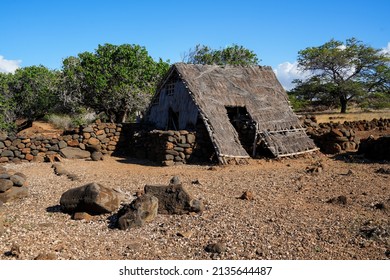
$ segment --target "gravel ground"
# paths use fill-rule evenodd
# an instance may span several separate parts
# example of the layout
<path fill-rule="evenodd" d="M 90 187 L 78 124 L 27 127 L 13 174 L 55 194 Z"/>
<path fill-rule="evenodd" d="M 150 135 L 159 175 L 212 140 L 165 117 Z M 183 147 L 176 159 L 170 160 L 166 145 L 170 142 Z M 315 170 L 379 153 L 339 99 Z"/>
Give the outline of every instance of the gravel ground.
<path fill-rule="evenodd" d="M 71 181 L 65 176 L 55 176 L 50 163 L 25 163 L 18 165 L 6 165 L 7 168 L 22 172 L 28 176 L 30 194 L 27 198 L 4 204 L 5 228 L 0 244 L 0 259 L 29 259 L 40 258 L 72 260 L 125 259 L 319 259 L 390 259 L 390 175 L 380 171 L 390 171 L 390 163 L 367 163 L 358 158 L 345 157 L 341 159 L 327 157 L 321 153 L 293 159 L 273 160 L 253 160 L 247 165 L 218 166 L 194 165 L 167 167 L 158 167 L 142 162 L 134 162 L 112 157 L 100 162 L 77 160 L 64 160 L 63 165 L 68 171 L 77 174 L 80 181 Z M 146 184 L 167 184 L 173 175 L 180 176 L 182 182 L 196 198 L 203 199 L 207 209 L 201 214 L 177 215 L 158 215 L 154 221 L 141 228 L 122 231 L 111 227 L 111 222 L 116 215 L 95 215 L 91 221 L 77 221 L 60 211 L 59 202 L 62 193 L 70 188 L 80 186 L 86 183 L 95 182 L 118 189 L 127 194 L 129 198 Z M 221 253 L 210 253 L 204 248 L 211 243 L 222 244 Z M 252 190 L 255 200 L 238 199 L 245 190 Z"/>

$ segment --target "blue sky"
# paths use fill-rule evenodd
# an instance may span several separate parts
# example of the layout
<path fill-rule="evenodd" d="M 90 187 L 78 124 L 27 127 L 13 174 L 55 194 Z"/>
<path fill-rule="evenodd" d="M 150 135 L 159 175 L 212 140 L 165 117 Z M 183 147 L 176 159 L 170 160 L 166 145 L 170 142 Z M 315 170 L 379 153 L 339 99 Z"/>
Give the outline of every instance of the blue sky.
<path fill-rule="evenodd" d="M 309 1 L 217 0 L 179 1 L 175 0 L 155 1 L 151 0 L 139 1 L 122 0 L 110 1 L 91 0 L 35 1 L 1 0 L 0 5 L 0 72 L 13 71 L 17 68 L 41 64 L 51 69 L 60 69 L 64 58 L 86 51 L 93 52 L 99 44 L 137 44 L 145 46 L 151 56 L 156 59 L 161 58 L 172 63 L 181 61 L 184 53 L 197 44 L 203 44 L 217 49 L 234 43 L 253 50 L 261 60 L 260 65 L 269 65 L 273 67 L 283 85 L 288 88 L 288 82 L 300 75 L 295 68 L 298 51 L 308 47 L 321 45 L 332 38 L 344 41 L 348 38 L 354 37 L 376 48 L 390 48 L 390 22 L 389 18 L 390 0 L 320 1 Z"/>

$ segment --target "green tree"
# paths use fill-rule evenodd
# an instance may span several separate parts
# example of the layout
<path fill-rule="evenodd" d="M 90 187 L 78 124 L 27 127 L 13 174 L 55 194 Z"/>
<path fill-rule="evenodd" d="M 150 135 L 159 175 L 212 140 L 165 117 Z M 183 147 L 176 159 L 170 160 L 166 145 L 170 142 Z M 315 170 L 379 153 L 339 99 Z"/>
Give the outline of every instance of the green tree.
<path fill-rule="evenodd" d="M 17 118 L 26 118 L 31 123 L 35 120 L 42 117 L 49 112 L 55 109 L 58 103 L 58 85 L 59 71 L 52 71 L 45 67 L 40 65 L 41 66 L 33 66 L 21 68 L 16 71 L 11 82 L 9 84 L 9 88 L 14 104 L 14 110 Z"/>
<path fill-rule="evenodd" d="M 63 64 L 62 68 L 61 77 L 59 96 L 63 110 L 67 113 L 73 114 L 79 112 L 84 107 L 83 88 L 85 88 L 83 76 L 83 70 L 81 66 L 80 59 L 77 57 L 72 56 L 63 60 Z"/>
<path fill-rule="evenodd" d="M 79 54 L 77 58 L 71 57 L 64 60 L 63 69 L 63 82 L 65 91 L 61 98 L 67 104 L 76 104 L 80 102 L 85 105 L 93 109 L 98 113 L 105 112 L 112 122 L 122 122 L 137 112 L 145 109 L 158 83 L 168 70 L 169 64 L 160 59 L 158 62 L 154 61 L 145 48 L 138 45 L 134 45 L 126 44 L 117 46 L 110 44 L 99 45 L 94 53 L 86 52 Z"/>
<path fill-rule="evenodd" d="M 370 92 L 385 88 L 389 86 L 389 56 L 379 50 L 366 45 L 354 38 L 350 38 L 344 43 L 333 39 L 318 47 L 310 47 L 298 52 L 298 65 L 300 69 L 311 72 L 313 76 L 309 80 L 300 84 L 301 88 L 298 90 L 303 90 L 302 84 L 303 83 L 321 83 L 331 90 L 321 92 L 328 96 L 326 97 L 338 100 L 341 108 L 341 113 L 346 113 L 347 109 L 347 105 L 349 101 L 358 99 Z M 312 90 L 317 85 L 307 87 Z"/>
<path fill-rule="evenodd" d="M 251 65 L 258 65 L 259 61 L 256 54 L 252 51 L 240 46 L 234 44 L 225 48 L 217 50 L 214 50 L 207 46 L 198 44 L 194 50 L 191 50 L 185 55 L 184 62 L 194 64 L 202 64 L 209 65 L 213 64 L 222 65 L 240 65 L 244 66 Z"/>
<path fill-rule="evenodd" d="M 13 75 L 9 73 L 0 73 L 0 131 L 9 131 L 13 129 L 14 127 L 14 112 L 13 108 L 14 108 L 11 97 L 9 86 L 10 83 L 13 78 Z"/>

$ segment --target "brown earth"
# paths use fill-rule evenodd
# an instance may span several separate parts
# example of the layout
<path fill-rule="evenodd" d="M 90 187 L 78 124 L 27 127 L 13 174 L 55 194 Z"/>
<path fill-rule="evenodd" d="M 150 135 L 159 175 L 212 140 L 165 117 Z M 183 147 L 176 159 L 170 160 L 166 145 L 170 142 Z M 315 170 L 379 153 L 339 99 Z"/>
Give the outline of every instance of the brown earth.
<path fill-rule="evenodd" d="M 49 255 L 56 259 L 264 259 L 390 259 L 390 173 L 390 164 L 368 162 L 359 157 L 346 155 L 330 158 L 320 153 L 293 159 L 271 160 L 252 160 L 248 165 L 214 166 L 189 165 L 166 167 L 158 167 L 146 162 L 140 162 L 112 157 L 99 162 L 79 160 L 63 160 L 64 168 L 80 177 L 79 181 L 71 181 L 65 176 L 56 176 L 49 163 L 26 163 L 5 166 L 21 172 L 28 176 L 30 196 L 21 200 L 4 204 L 2 212 L 5 216 L 4 229 L 0 244 L 0 259 L 34 259 L 41 255 Z M 70 188 L 93 182 L 116 188 L 127 194 L 129 199 L 146 184 L 166 184 L 175 175 L 180 177 L 183 183 L 195 197 L 203 200 L 206 208 L 202 214 L 175 215 L 158 215 L 156 219 L 141 228 L 122 231 L 112 227 L 115 215 L 94 216 L 86 220 L 72 220 L 70 216 L 61 212 L 58 205 L 61 194 Z M 216 242 L 225 249 L 215 253 L 204 250 Z M 239 199 L 245 191 L 250 191 L 253 200 Z"/>
<path fill-rule="evenodd" d="M 63 130 L 57 128 L 51 124 L 46 122 L 40 121 L 34 121 L 31 127 L 25 129 L 19 132 L 18 135 L 24 136 L 28 137 L 41 135 L 42 136 L 48 136 L 61 135 L 63 132 Z"/>

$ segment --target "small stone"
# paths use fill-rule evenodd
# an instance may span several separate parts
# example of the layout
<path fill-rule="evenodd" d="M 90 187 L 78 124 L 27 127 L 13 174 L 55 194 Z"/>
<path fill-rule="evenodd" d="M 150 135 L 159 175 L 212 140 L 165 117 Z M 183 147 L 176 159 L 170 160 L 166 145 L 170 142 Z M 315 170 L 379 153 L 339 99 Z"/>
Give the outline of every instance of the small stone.
<path fill-rule="evenodd" d="M 7 254 L 6 255 L 14 257 L 19 258 L 19 257 L 21 253 L 20 248 L 17 244 L 13 244 L 11 247 L 10 251 L 5 253 Z"/>
<path fill-rule="evenodd" d="M 342 196 L 335 197 L 330 199 L 325 202 L 329 203 L 336 204 L 346 205 L 347 203 L 347 197 L 342 195 Z"/>
<path fill-rule="evenodd" d="M 67 178 L 71 180 L 72 181 L 79 181 L 79 176 L 73 173 L 68 173 L 70 174 L 66 174 Z"/>
<path fill-rule="evenodd" d="M 90 221 L 92 218 L 93 217 L 89 214 L 85 212 L 75 212 L 72 217 L 73 220 L 83 220 Z"/>
<path fill-rule="evenodd" d="M 0 192 L 4 192 L 8 190 L 13 186 L 13 182 L 11 180 L 7 179 L 0 179 Z"/>
<path fill-rule="evenodd" d="M 386 205 L 384 203 L 380 202 L 379 203 L 375 203 L 373 206 L 374 209 L 383 210 L 387 209 L 386 208 Z"/>
<path fill-rule="evenodd" d="M 91 158 L 94 161 L 99 161 L 103 159 L 103 154 L 99 151 L 94 151 L 93 153 L 92 151 Z"/>
<path fill-rule="evenodd" d="M 10 179 L 13 183 L 14 185 L 19 187 L 23 186 L 24 182 L 25 184 L 26 179 L 23 177 L 16 174 L 10 177 Z"/>
<path fill-rule="evenodd" d="M 25 157 L 26 160 L 31 161 L 35 158 L 34 157 L 32 154 L 26 154 Z"/>
<path fill-rule="evenodd" d="M 54 173 L 59 176 L 66 175 L 70 174 L 69 173 L 63 166 L 63 165 L 56 163 L 55 162 L 52 166 L 53 170 L 54 168 Z"/>
<path fill-rule="evenodd" d="M 216 166 L 211 166 L 206 169 L 212 171 L 217 171 L 218 170 Z"/>
<path fill-rule="evenodd" d="M 177 176 L 175 176 L 170 179 L 170 184 L 172 185 L 176 185 L 180 184 L 180 178 Z"/>
<path fill-rule="evenodd" d="M 10 150 L 4 150 L 1 154 L 2 157 L 14 157 L 14 153 Z"/>
<path fill-rule="evenodd" d="M 105 131 L 101 129 L 101 130 L 96 131 L 96 134 L 97 136 L 105 134 Z"/>
<path fill-rule="evenodd" d="M 226 251 L 226 245 L 224 243 L 218 242 L 217 243 L 213 243 L 209 244 L 205 247 L 205 251 L 209 253 L 215 253 L 220 254 Z"/>
<path fill-rule="evenodd" d="M 53 253 L 40 253 L 33 259 L 36 260 L 55 260 L 57 259 L 55 254 Z"/>
<path fill-rule="evenodd" d="M 166 160 L 162 162 L 162 165 L 165 166 L 173 166 L 175 164 L 173 160 Z"/>
<path fill-rule="evenodd" d="M 67 147 L 67 143 L 65 141 L 61 140 L 62 141 L 59 141 L 58 145 L 59 149 L 63 149 L 63 148 Z"/>
<path fill-rule="evenodd" d="M 193 231 L 189 230 L 190 231 L 179 232 L 176 234 L 177 236 L 182 237 L 189 238 L 193 235 Z"/>
<path fill-rule="evenodd" d="M 384 168 L 382 167 L 378 169 L 375 171 L 375 173 L 386 174 L 390 175 L 390 168 Z"/>
<path fill-rule="evenodd" d="M 252 191 L 248 190 L 244 191 L 240 197 L 239 198 L 239 199 L 246 200 L 253 200 L 255 199 Z"/>
<path fill-rule="evenodd" d="M 91 138 L 91 134 L 87 132 L 84 132 L 83 135 L 84 138 L 87 139 Z"/>
<path fill-rule="evenodd" d="M 170 150 L 174 148 L 175 147 L 173 143 L 171 142 L 166 142 L 165 148 L 166 150 Z"/>
<path fill-rule="evenodd" d="M 11 175 L 12 174 L 5 173 L 1 173 L 0 175 L 0 179 L 9 179 Z"/>
<path fill-rule="evenodd" d="M 137 190 L 135 194 L 136 197 L 142 197 L 140 196 L 144 195 L 144 191 L 142 190 Z"/>
<path fill-rule="evenodd" d="M 89 138 L 87 143 L 92 146 L 96 146 L 100 145 L 100 141 L 96 138 Z"/>
<path fill-rule="evenodd" d="M 187 141 L 187 143 L 191 144 L 195 142 L 196 138 L 194 134 L 188 134 L 186 135 Z"/>
<path fill-rule="evenodd" d="M 94 132 L 93 128 L 91 127 L 85 127 L 83 130 L 84 133 L 90 133 Z"/>
<path fill-rule="evenodd" d="M 79 143 L 79 141 L 75 139 L 71 139 L 73 140 L 69 140 L 67 143 L 68 146 L 73 147 L 78 147 Z"/>
<path fill-rule="evenodd" d="M 116 149 L 116 146 L 110 145 L 106 148 L 108 149 L 106 150 L 113 151 Z"/>

